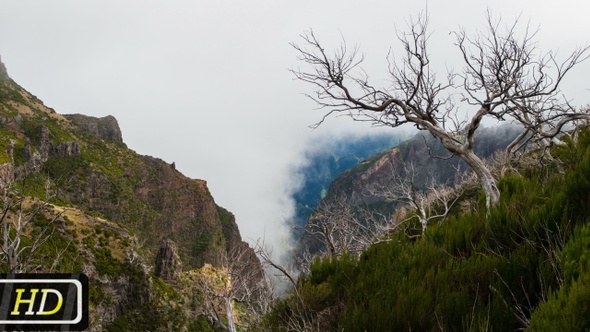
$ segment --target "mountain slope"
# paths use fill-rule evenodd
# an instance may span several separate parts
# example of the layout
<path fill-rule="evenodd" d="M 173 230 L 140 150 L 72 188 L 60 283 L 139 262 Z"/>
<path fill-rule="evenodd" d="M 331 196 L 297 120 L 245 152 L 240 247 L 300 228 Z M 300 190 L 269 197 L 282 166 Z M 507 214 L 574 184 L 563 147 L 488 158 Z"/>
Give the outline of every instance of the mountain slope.
<path fill-rule="evenodd" d="M 161 239 L 170 238 L 178 242 L 182 258 L 187 268 L 202 266 L 205 262 L 217 265 L 221 260 L 220 254 L 233 244 L 226 241 L 223 230 L 224 225 L 218 213 L 219 208 L 215 203 L 209 192 L 205 181 L 189 179 L 160 159 L 140 155 L 127 148 L 123 141 L 116 119 L 111 116 L 103 118 L 94 118 L 82 115 L 59 115 L 53 110 L 44 106 L 41 101 L 24 90 L 6 76 L 4 68 L 0 91 L 0 115 L 2 123 L 0 146 L 0 160 L 13 166 L 18 175 L 45 177 L 54 182 L 58 189 L 56 199 L 63 204 L 74 206 L 128 226 L 144 239 L 146 248 L 153 256 Z M 236 228 L 235 221 L 231 218 L 223 221 Z"/>
<path fill-rule="evenodd" d="M 163 240 L 173 240 L 182 264 L 173 265 L 186 271 L 199 269 L 207 264 L 224 269 L 231 257 L 240 257 L 257 276 L 262 276 L 261 267 L 253 250 L 242 240 L 233 214 L 216 204 L 204 181 L 187 178 L 171 165 L 157 158 L 137 154 L 124 144 L 121 131 L 114 117 L 96 118 L 78 114 L 60 115 L 22 88 L 8 76 L 5 66 L 0 60 L 0 185 L 4 203 L 20 200 L 27 203 L 19 209 L 39 212 L 31 215 L 31 226 L 22 236 L 23 244 L 30 243 L 45 229 L 51 236 L 32 257 L 31 263 L 19 267 L 19 271 L 40 272 L 87 273 L 90 279 L 91 330 L 104 330 L 119 317 L 125 317 L 129 326 L 143 326 L 150 330 L 185 330 L 205 313 L 197 297 L 186 299 L 180 283 L 169 287 L 153 274 L 158 251 Z M 19 208 L 18 204 L 10 206 L 7 221 Z M 5 260 L 0 269 L 7 271 L 9 265 Z M 183 309 L 183 303 L 192 307 Z"/>
<path fill-rule="evenodd" d="M 327 195 L 330 184 L 341 173 L 356 166 L 365 159 L 375 154 L 398 144 L 401 139 L 402 135 L 374 135 L 346 137 L 341 137 L 329 142 L 324 141 L 317 142 L 313 148 L 305 153 L 306 164 L 296 171 L 302 178 L 302 184 L 292 195 L 296 205 L 295 219 L 293 223 L 297 226 L 303 226 L 309 216 L 317 206 L 318 202 Z"/>

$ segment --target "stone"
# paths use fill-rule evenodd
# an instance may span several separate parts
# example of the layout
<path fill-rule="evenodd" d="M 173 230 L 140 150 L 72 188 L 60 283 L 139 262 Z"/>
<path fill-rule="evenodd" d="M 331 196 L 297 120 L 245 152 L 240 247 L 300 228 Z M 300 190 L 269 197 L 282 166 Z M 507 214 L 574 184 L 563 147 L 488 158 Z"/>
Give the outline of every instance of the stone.
<path fill-rule="evenodd" d="M 182 272 L 182 262 L 178 254 L 178 249 L 177 244 L 173 241 L 169 239 L 161 240 L 160 246 L 155 262 L 155 275 L 163 280 L 170 281 L 178 280 L 181 276 Z"/>

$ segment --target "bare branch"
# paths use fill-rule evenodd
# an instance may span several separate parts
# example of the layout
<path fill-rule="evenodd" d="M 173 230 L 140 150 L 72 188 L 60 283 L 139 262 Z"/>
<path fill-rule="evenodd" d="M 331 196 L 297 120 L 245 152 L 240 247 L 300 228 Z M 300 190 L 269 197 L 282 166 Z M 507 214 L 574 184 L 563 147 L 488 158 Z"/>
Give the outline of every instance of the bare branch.
<path fill-rule="evenodd" d="M 396 55 L 391 49 L 387 58 L 391 87 L 379 88 L 371 84 L 361 66 L 365 56 L 359 56 L 359 47 L 349 49 L 345 42 L 330 57 L 311 30 L 302 36 L 304 46 L 292 44 L 299 54 L 299 59 L 312 69 L 292 70 L 296 78 L 313 86 L 316 91 L 308 96 L 321 107 L 329 109 L 315 126 L 320 126 L 331 114 L 347 115 L 355 121 L 367 121 L 377 125 L 397 127 L 410 123 L 422 130 L 426 130 L 439 139 L 445 148 L 468 164 L 477 176 L 486 195 L 487 207 L 498 204 L 500 195 L 495 178 L 485 164 L 473 151 L 475 135 L 484 119 L 491 118 L 500 121 L 514 121 L 521 124 L 531 138 L 529 142 L 545 146 L 555 144 L 563 130 L 581 120 L 588 121 L 590 117 L 587 110 L 576 110 L 566 99 L 561 97 L 559 87 L 568 73 L 578 64 L 590 57 L 590 46 L 577 48 L 561 62 L 553 52 L 540 53 L 534 41 L 538 30 L 531 30 L 528 24 L 522 29 L 519 18 L 504 27 L 501 19 L 495 20 L 489 10 L 486 15 L 486 30 L 469 36 L 463 29 L 455 32 L 456 44 L 465 65 L 459 74 L 448 72 L 445 80 L 439 80 L 432 69 L 428 51 L 428 15 L 424 14 L 409 22 L 406 32 L 397 32 L 401 50 Z M 459 105 L 468 106 L 470 115 L 463 120 L 458 120 Z M 509 149 L 508 156 L 516 146 L 517 140 Z M 516 31 L 523 29 L 520 37 Z"/>

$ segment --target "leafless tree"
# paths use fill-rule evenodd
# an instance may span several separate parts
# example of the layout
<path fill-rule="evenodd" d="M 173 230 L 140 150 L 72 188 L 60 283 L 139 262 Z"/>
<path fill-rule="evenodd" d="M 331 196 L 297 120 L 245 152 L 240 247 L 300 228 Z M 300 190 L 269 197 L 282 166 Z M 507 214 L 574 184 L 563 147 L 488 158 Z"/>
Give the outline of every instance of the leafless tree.
<path fill-rule="evenodd" d="M 414 164 L 410 163 L 409 165 L 405 166 L 403 172 L 399 173 L 392 172 L 389 178 L 384 184 L 377 184 L 368 190 L 369 195 L 383 199 L 389 202 L 397 202 L 403 204 L 416 212 L 406 219 L 396 221 L 397 225 L 412 219 L 417 218 L 421 226 L 423 236 L 430 222 L 444 219 L 457 201 L 461 196 L 465 188 L 463 185 L 468 175 L 462 173 L 462 179 L 458 181 L 458 185 L 452 188 L 444 184 L 439 184 L 427 175 L 421 175 L 428 178 L 426 182 L 427 184 L 424 190 L 417 188 L 416 184 L 419 174 Z"/>
<path fill-rule="evenodd" d="M 265 271 L 273 270 L 279 273 L 277 274 L 273 274 L 273 276 L 285 279 L 289 282 L 291 286 L 296 287 L 297 285 L 297 271 L 293 271 L 293 269 L 285 266 L 277 261 L 272 254 L 272 249 L 267 248 L 263 239 L 259 239 L 255 246 L 255 251 L 257 255 L 260 259 L 262 264 Z"/>
<path fill-rule="evenodd" d="M 342 310 L 343 304 L 326 308 L 319 312 L 309 307 L 302 292 L 302 283 L 298 282 L 297 275 L 287 267 L 272 258 L 272 253 L 265 245 L 263 240 L 259 240 L 255 246 L 257 254 L 261 259 L 263 264 L 271 274 L 284 278 L 291 284 L 290 292 L 294 296 L 288 296 L 282 300 L 288 301 L 289 311 L 288 315 L 281 315 L 281 326 L 287 331 L 302 332 L 321 331 L 329 329 L 329 326 L 325 326 L 326 317 L 332 316 L 335 311 Z M 315 256 L 309 256 L 302 268 L 307 271 L 297 271 L 309 276 L 309 265 Z M 267 326 L 263 326 L 260 331 L 275 331 Z M 279 273 L 278 275 L 274 274 L 273 270 Z"/>
<path fill-rule="evenodd" d="M 343 114 L 357 121 L 368 121 L 374 124 L 395 127 L 410 123 L 421 130 L 426 130 L 438 138 L 446 149 L 466 162 L 477 176 L 485 193 L 487 208 L 498 203 L 500 195 L 495 178 L 479 157 L 473 151 L 475 134 L 484 118 L 491 118 L 501 121 L 514 121 L 523 125 L 525 133 L 506 152 L 511 153 L 519 142 L 527 137 L 547 143 L 555 139 L 567 124 L 580 119 L 589 119 L 588 113 L 576 110 L 560 93 L 559 87 L 567 73 L 579 63 L 587 59 L 589 47 L 578 48 L 561 62 L 553 52 L 541 53 L 534 42 L 536 31 L 530 31 L 527 25 L 522 36 L 516 34 L 520 27 L 519 19 L 502 29 L 503 20 L 494 20 L 488 11 L 486 19 L 487 30 L 470 36 L 463 30 L 454 33 L 459 53 L 464 63 L 462 71 L 458 73 L 448 73 L 445 79 L 439 80 L 434 71 L 428 51 L 428 15 L 420 15 L 416 21 L 410 21 L 408 32 L 398 34 L 402 52 L 401 58 L 396 58 L 391 51 L 388 60 L 391 85 L 385 89 L 370 84 L 367 74 L 359 67 L 365 56 L 360 56 L 358 47 L 350 48 L 344 43 L 330 56 L 312 31 L 302 34 L 303 45 L 292 44 L 299 54 L 299 59 L 312 68 L 292 70 L 297 79 L 315 86 L 315 93 L 307 95 L 320 106 L 330 109 L 315 126 L 321 125 L 330 114 Z M 460 107 L 469 112 L 463 116 L 459 112 Z"/>
<path fill-rule="evenodd" d="M 315 212 L 309 217 L 306 225 L 299 229 L 307 236 L 318 242 L 322 248 L 314 256 L 323 255 L 338 257 L 345 253 L 359 254 L 371 245 L 386 240 L 387 234 L 395 229 L 391 216 L 366 208 L 361 205 L 352 204 L 344 195 L 328 200 L 321 201 Z M 302 265 L 309 264 L 310 260 Z"/>
<path fill-rule="evenodd" d="M 37 251 L 51 236 L 54 230 L 53 223 L 60 218 L 62 213 L 53 214 L 51 218 L 34 233 L 32 228 L 35 228 L 35 220 L 45 213 L 50 207 L 49 201 L 53 196 L 53 192 L 51 184 L 48 180 L 45 185 L 45 199 L 33 198 L 24 195 L 24 187 L 27 182 L 26 176 L 24 179 L 11 183 L 2 183 L 0 190 L 2 209 L 0 219 L 2 237 L 1 252 L 0 254 L 5 261 L 8 273 L 15 273 L 32 272 L 39 267 L 33 264 Z M 59 252 L 55 260 L 60 259 L 61 254 Z M 53 265 L 57 264 L 54 260 Z M 26 242 L 23 239 L 28 238 Z"/>
<path fill-rule="evenodd" d="M 203 297 L 203 301 L 208 317 L 224 330 L 231 332 L 235 332 L 238 320 L 235 314 L 234 302 L 239 302 L 244 304 L 246 308 L 246 313 L 240 316 L 240 323 L 248 327 L 253 327 L 260 323 L 261 316 L 269 311 L 272 300 L 272 294 L 269 282 L 262 270 L 257 257 L 243 247 L 239 245 L 224 257 L 223 267 L 216 268 L 206 265 L 200 272 L 196 279 L 198 288 Z"/>

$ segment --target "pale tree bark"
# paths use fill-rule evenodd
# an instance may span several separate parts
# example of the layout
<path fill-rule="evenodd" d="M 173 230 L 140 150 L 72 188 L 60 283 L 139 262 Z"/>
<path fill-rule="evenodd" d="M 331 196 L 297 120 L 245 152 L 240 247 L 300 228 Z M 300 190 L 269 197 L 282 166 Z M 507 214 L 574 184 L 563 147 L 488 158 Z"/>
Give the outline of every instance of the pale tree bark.
<path fill-rule="evenodd" d="M 235 302 L 243 303 L 247 309 L 244 315 L 240 316 L 242 326 L 246 328 L 252 328 L 259 324 L 264 314 L 270 310 L 270 306 L 273 298 L 269 281 L 262 271 L 257 257 L 244 247 L 238 245 L 223 257 L 222 267 L 216 268 L 209 266 L 203 267 L 196 278 L 198 289 L 202 294 L 206 311 L 209 318 L 222 329 L 229 332 L 235 332 L 238 326 L 235 322 L 239 319 L 234 314 L 234 306 Z M 221 317 L 225 317 L 226 324 Z"/>
<path fill-rule="evenodd" d="M 316 256 L 323 256 L 338 257 L 346 253 L 358 255 L 365 249 L 374 244 L 386 240 L 386 236 L 395 229 L 391 216 L 382 214 L 352 203 L 343 195 L 332 199 L 321 201 L 317 209 L 309 218 L 305 226 L 297 229 L 321 244 L 324 249 L 308 257 L 312 259 Z"/>
<path fill-rule="evenodd" d="M 464 64 L 462 71 L 458 73 L 446 73 L 445 79 L 439 80 L 435 74 L 430 61 L 427 44 L 429 38 L 427 14 L 409 23 L 408 32 L 397 34 L 401 44 L 400 57 L 389 56 L 389 77 L 392 84 L 385 88 L 378 88 L 370 83 L 367 74 L 359 67 L 364 59 L 357 47 L 351 49 L 344 43 L 332 55 L 328 54 L 312 31 L 302 34 L 303 45 L 291 44 L 299 53 L 299 59 L 312 68 L 306 70 L 302 69 L 292 70 L 297 79 L 310 84 L 316 88 L 314 93 L 307 95 L 320 106 L 330 109 L 315 126 L 319 126 L 332 114 L 343 114 L 357 121 L 367 121 L 377 125 L 395 127 L 410 124 L 421 130 L 426 130 L 439 139 L 445 148 L 466 162 L 478 177 L 485 194 L 488 208 L 499 203 L 500 193 L 496 185 L 497 181 L 483 162 L 473 151 L 475 135 L 485 117 L 501 121 L 511 121 L 521 124 L 528 133 L 541 141 L 551 140 L 560 134 L 564 127 L 573 121 L 590 118 L 587 112 L 577 110 L 561 97 L 559 86 L 568 72 L 579 63 L 588 57 L 588 47 L 576 49 L 563 61 L 558 61 L 553 52 L 541 53 L 536 47 L 533 40 L 535 34 L 525 27 L 522 37 L 517 35 L 518 20 L 504 29 L 500 28 L 501 20 L 493 20 L 489 12 L 486 19 L 487 31 L 474 34 L 471 38 L 463 31 L 455 32 L 456 44 Z M 459 109 L 468 110 L 467 114 L 460 114 Z"/>
<path fill-rule="evenodd" d="M 287 331 L 309 332 L 314 331 L 323 331 L 328 329 L 321 325 L 323 321 L 322 315 L 329 314 L 333 310 L 337 310 L 345 305 L 341 302 L 339 306 L 328 308 L 318 312 L 308 306 L 307 300 L 301 291 L 302 283 L 298 282 L 297 273 L 286 267 L 272 258 L 272 251 L 264 244 L 264 240 L 259 240 L 255 246 L 258 256 L 261 257 L 263 264 L 270 270 L 278 272 L 278 276 L 285 278 L 290 282 L 294 297 L 283 298 L 289 300 L 289 314 L 281 317 L 281 327 Z M 309 275 L 309 265 L 312 259 L 307 262 L 307 272 L 299 271 L 305 275 Z"/>

